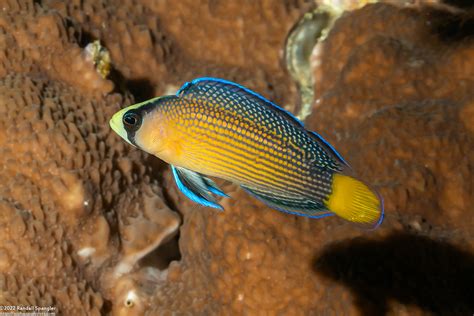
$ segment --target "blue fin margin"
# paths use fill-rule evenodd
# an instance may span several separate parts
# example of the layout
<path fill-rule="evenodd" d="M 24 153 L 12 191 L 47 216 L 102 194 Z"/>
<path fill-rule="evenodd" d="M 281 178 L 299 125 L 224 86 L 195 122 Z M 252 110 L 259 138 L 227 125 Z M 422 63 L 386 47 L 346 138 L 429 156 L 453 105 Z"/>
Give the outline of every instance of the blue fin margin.
<path fill-rule="evenodd" d="M 316 139 L 323 143 L 335 157 L 339 159 L 342 163 L 350 168 L 350 166 L 345 160 L 339 152 L 327 141 L 320 135 L 317 133 L 313 131 L 308 131 L 308 133 Z"/>
<path fill-rule="evenodd" d="M 219 78 L 209 77 L 201 77 L 185 83 L 181 88 L 177 91 L 176 96 L 178 96 L 182 93 L 188 88 L 195 84 L 202 82 L 208 81 L 212 82 L 216 82 L 228 85 L 239 88 L 251 95 L 257 98 L 267 104 L 271 106 L 276 110 L 281 112 L 285 114 L 301 127 L 304 128 L 304 123 L 287 110 L 281 107 L 270 101 L 261 95 L 241 85 L 234 82 Z M 316 139 L 323 143 L 335 157 L 339 159 L 343 164 L 349 167 L 351 166 L 347 162 L 337 150 L 319 134 L 313 131 L 305 130 L 312 136 Z"/>
<path fill-rule="evenodd" d="M 208 188 L 210 192 L 216 195 L 223 197 L 229 197 L 229 195 L 228 195 L 218 188 L 217 184 L 213 181 L 210 179 L 206 177 L 202 177 Z"/>
<path fill-rule="evenodd" d="M 253 96 L 275 108 L 275 110 L 280 111 L 287 115 L 292 119 L 300 126 L 304 128 L 304 123 L 294 116 L 292 113 L 270 101 L 261 95 L 241 85 L 234 82 L 219 78 L 207 77 L 202 77 L 192 80 L 191 82 L 187 82 L 177 91 L 176 96 L 178 96 L 185 90 L 189 87 L 193 85 L 204 81 L 208 81 L 221 83 L 236 87 L 241 89 Z"/>
<path fill-rule="evenodd" d="M 179 190 L 190 199 L 195 202 L 204 206 L 213 208 L 223 210 L 223 207 L 217 203 L 215 199 L 211 193 L 225 197 L 229 196 L 222 191 L 221 191 L 213 181 L 196 173 L 183 168 L 179 168 L 171 165 L 172 172 Z M 186 173 L 192 174 L 192 177 L 187 176 Z M 188 186 L 184 183 L 188 182 Z M 200 179 L 197 182 L 196 179 Z M 195 177 L 195 179 L 191 178 Z"/>
<path fill-rule="evenodd" d="M 380 200 L 381 206 L 381 214 L 378 220 L 375 225 L 371 228 L 368 230 L 374 230 L 378 228 L 382 223 L 384 219 L 385 216 L 384 203 L 383 197 L 376 191 L 376 193 Z"/>

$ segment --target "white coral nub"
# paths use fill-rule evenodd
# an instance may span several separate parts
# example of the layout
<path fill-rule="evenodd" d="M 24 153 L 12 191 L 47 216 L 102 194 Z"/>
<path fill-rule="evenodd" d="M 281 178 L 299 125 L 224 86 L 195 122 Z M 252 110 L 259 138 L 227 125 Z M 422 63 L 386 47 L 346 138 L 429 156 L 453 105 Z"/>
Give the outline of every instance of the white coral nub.
<path fill-rule="evenodd" d="M 96 251 L 96 249 L 92 247 L 85 247 L 77 251 L 77 255 L 78 255 L 83 258 L 86 258 L 92 256 Z"/>

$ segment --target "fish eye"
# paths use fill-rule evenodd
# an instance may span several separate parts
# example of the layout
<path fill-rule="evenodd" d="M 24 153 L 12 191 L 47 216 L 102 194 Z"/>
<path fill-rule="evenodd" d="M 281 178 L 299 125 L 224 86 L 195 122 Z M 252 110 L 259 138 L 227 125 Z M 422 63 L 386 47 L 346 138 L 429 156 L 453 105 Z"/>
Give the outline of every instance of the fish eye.
<path fill-rule="evenodd" d="M 130 130 L 137 131 L 140 126 L 142 122 L 141 121 L 141 116 L 138 114 L 134 112 L 127 112 L 123 117 L 123 124 L 125 128 L 125 129 Z"/>

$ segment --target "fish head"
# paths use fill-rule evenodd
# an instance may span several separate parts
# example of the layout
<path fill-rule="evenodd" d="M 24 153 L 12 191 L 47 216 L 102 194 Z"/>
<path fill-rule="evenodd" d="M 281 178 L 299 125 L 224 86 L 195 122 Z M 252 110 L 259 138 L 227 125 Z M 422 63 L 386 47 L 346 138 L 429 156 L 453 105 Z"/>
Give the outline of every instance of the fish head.
<path fill-rule="evenodd" d="M 129 106 L 115 113 L 109 122 L 111 128 L 115 132 L 122 138 L 130 144 L 153 155 L 159 156 L 159 153 L 164 150 L 168 141 L 165 114 L 160 109 L 160 101 L 164 98 L 155 98 L 150 100 Z"/>

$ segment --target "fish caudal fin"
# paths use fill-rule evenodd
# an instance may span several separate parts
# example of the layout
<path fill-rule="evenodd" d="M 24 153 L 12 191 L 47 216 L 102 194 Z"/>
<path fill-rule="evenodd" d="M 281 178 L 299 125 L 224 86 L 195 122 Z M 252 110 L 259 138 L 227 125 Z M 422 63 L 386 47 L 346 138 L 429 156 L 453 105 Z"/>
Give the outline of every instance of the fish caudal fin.
<path fill-rule="evenodd" d="M 325 201 L 326 207 L 340 217 L 365 227 L 374 229 L 380 225 L 383 219 L 383 202 L 376 192 L 375 192 L 362 182 L 352 177 L 336 173 L 333 177 L 332 186 L 332 192 Z"/>

